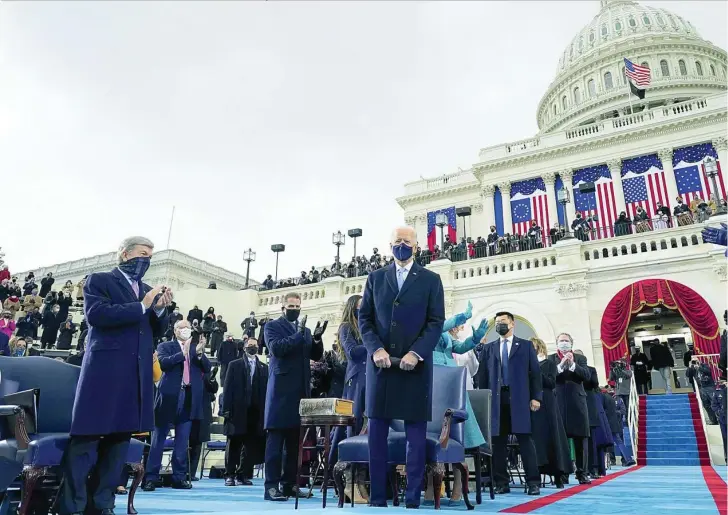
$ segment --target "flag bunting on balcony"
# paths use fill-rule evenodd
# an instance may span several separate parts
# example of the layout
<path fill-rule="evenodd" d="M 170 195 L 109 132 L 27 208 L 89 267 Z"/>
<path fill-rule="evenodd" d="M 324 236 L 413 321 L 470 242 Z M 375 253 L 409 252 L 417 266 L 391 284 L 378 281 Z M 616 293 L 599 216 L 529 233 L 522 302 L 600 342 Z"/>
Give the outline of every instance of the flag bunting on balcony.
<path fill-rule="evenodd" d="M 457 222 L 455 206 L 427 213 L 427 244 L 430 251 L 433 251 L 436 244 L 438 244 L 440 229 L 436 224 L 436 217 L 438 213 L 444 213 L 447 217 L 448 225 L 443 228 L 444 236 L 449 236 L 451 241 L 457 243 Z"/>
<path fill-rule="evenodd" d="M 667 193 L 667 186 L 662 164 L 656 153 L 622 161 L 621 174 L 625 200 L 628 213 L 632 219 L 636 216 L 638 207 L 642 207 L 647 213 L 650 218 L 654 217 L 657 210 L 657 203 L 670 207 L 671 203 Z"/>
<path fill-rule="evenodd" d="M 513 228 L 512 226 L 513 234 L 523 235 L 527 234 L 532 222 L 536 221 L 543 234 L 548 234 L 551 224 L 549 216 L 547 195 L 545 183 L 541 177 L 528 180 L 515 182 L 511 183 L 511 209 Z"/>
<path fill-rule="evenodd" d="M 575 210 L 585 218 L 597 216 L 598 220 L 590 223 L 592 239 L 610 238 L 614 236 L 614 224 L 617 218 L 614 190 L 614 186 L 608 166 L 605 164 L 577 170 L 573 173 L 573 195 Z M 588 193 L 580 193 L 578 186 L 584 183 L 594 183 L 596 191 Z M 569 220 L 570 225 L 574 222 Z"/>
<path fill-rule="evenodd" d="M 629 363 L 628 332 L 629 326 L 634 316 L 646 308 L 661 307 L 678 311 L 691 330 L 695 352 L 699 354 L 718 354 L 720 346 L 720 334 L 718 321 L 713 311 L 703 297 L 690 288 L 678 282 L 661 279 L 648 279 L 631 284 L 619 291 L 608 304 L 603 314 L 601 324 L 601 337 L 605 369 L 608 377 L 611 362 L 617 359 L 626 359 Z"/>
<path fill-rule="evenodd" d="M 673 164 L 678 191 L 684 202 L 689 206 L 694 198 L 701 198 L 706 201 L 711 198 L 712 190 L 712 183 L 705 173 L 702 161 L 707 155 L 718 160 L 718 155 L 711 143 L 704 143 L 673 150 Z M 722 173 L 720 161 L 717 161 L 718 173 L 716 180 L 721 198 L 727 198 Z"/>

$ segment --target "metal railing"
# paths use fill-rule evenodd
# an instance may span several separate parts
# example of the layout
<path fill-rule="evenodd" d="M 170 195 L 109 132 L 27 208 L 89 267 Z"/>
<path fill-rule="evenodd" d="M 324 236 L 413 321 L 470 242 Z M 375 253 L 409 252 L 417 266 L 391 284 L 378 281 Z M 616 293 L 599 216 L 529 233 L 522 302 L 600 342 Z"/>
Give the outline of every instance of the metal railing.
<path fill-rule="evenodd" d="M 695 396 L 697 400 L 699 409 L 701 422 L 705 440 L 708 452 L 711 465 L 715 465 L 712 455 L 710 447 L 710 443 L 708 431 L 708 421 L 706 415 L 705 408 L 703 404 L 699 389 L 700 387 L 698 383 L 694 377 L 693 380 L 693 387 L 695 392 Z"/>
<path fill-rule="evenodd" d="M 696 360 L 707 365 L 711 371 L 711 375 L 716 384 L 719 380 L 720 376 L 720 371 L 718 367 L 719 354 L 695 354 L 691 356 L 691 360 Z"/>
<path fill-rule="evenodd" d="M 629 433 L 633 456 L 637 459 L 638 454 L 639 436 L 639 397 L 637 390 L 634 374 L 631 375 L 630 382 L 630 389 L 628 413 L 627 413 Z"/>

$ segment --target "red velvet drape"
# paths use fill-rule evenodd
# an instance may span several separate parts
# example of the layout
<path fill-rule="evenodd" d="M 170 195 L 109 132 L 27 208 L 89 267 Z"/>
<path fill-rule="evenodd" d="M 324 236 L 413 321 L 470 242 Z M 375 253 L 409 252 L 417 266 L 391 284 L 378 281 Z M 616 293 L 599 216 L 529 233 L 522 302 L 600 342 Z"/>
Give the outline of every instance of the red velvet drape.
<path fill-rule="evenodd" d="M 639 312 L 645 307 L 663 306 L 669 309 L 677 309 L 691 330 L 696 354 L 715 354 L 719 352 L 720 338 L 718 322 L 712 310 L 705 300 L 693 290 L 679 283 L 662 279 L 649 279 L 635 283 L 620 290 L 610 302 L 604 312 L 601 324 L 601 335 L 606 373 L 609 374 L 611 361 L 622 358 L 628 359 L 627 330 L 633 315 Z"/>

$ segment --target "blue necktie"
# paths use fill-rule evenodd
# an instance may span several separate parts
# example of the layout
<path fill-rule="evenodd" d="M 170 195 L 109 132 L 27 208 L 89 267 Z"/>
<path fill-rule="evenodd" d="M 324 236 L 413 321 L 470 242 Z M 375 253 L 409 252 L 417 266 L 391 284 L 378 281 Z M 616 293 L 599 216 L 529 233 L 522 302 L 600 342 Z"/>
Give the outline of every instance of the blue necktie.
<path fill-rule="evenodd" d="M 508 340 L 503 340 L 502 347 L 501 357 L 502 379 L 502 386 L 509 386 L 508 375 Z"/>
<path fill-rule="evenodd" d="M 405 277 L 406 269 L 402 268 L 399 268 L 398 271 L 397 276 L 397 280 L 398 288 L 400 291 L 405 280 Z"/>

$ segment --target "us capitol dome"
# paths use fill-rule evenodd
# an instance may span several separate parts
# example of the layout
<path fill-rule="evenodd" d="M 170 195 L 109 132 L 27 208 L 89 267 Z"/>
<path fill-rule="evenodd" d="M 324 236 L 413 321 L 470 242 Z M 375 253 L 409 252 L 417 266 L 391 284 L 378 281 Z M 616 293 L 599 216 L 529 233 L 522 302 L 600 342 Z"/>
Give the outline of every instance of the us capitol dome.
<path fill-rule="evenodd" d="M 589 124 L 618 116 L 618 111 L 628 105 L 624 63 L 625 57 L 636 63 L 648 66 L 651 70 L 651 81 L 645 103 L 632 96 L 634 107 L 651 108 L 715 94 L 726 90 L 726 52 L 703 38 L 689 21 L 665 9 L 650 7 L 628 0 L 601 0 L 601 11 L 572 40 L 560 56 L 556 76 L 539 103 L 537 114 L 538 126 L 542 134 Z"/>

